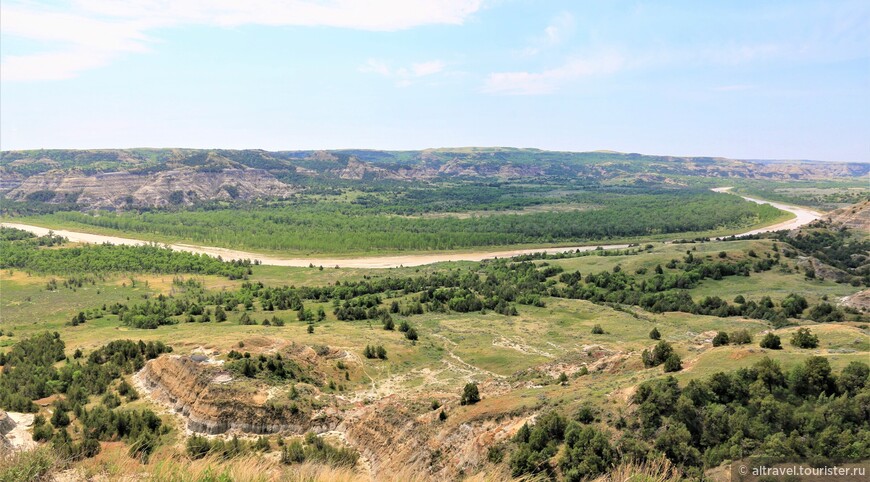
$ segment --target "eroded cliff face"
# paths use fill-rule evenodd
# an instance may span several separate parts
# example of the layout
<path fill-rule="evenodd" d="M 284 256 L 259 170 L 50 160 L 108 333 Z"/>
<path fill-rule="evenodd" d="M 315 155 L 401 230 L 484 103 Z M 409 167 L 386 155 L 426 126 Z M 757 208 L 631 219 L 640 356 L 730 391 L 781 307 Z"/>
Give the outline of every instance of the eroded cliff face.
<path fill-rule="evenodd" d="M 533 408 L 484 403 L 462 408 L 455 394 L 438 393 L 394 394 L 366 403 L 354 403 L 345 397 L 331 398 L 311 385 L 295 383 L 300 398 L 292 402 L 287 396 L 287 386 L 271 386 L 248 379 L 237 379 L 216 362 L 196 360 L 188 356 L 165 355 L 148 362 L 135 377 L 137 383 L 153 400 L 184 418 L 188 431 L 213 435 L 229 433 L 246 434 L 281 433 L 285 435 L 334 432 L 362 455 L 368 472 L 377 480 L 378 474 L 405 474 L 418 480 L 451 480 L 478 472 L 485 464 L 489 446 L 506 441 L 525 423 L 535 417 Z M 438 409 L 430 408 L 433 396 L 445 404 Z M 300 357 L 293 358 L 302 362 L 309 349 L 298 349 Z M 446 421 L 438 417 L 443 410 L 448 414 Z M 312 405 L 299 399 L 316 400 Z"/>
<path fill-rule="evenodd" d="M 6 412 L 0 410 L 0 454 L 1 454 L 9 450 L 13 447 L 6 437 L 6 434 L 15 428 L 15 422 L 10 418 Z"/>
<path fill-rule="evenodd" d="M 279 181 L 266 171 L 259 169 L 226 169 L 212 170 L 178 169 L 146 174 L 126 172 L 115 172 L 84 175 L 75 171 L 52 171 L 32 176 L 19 181 L 7 194 L 10 199 L 27 200 L 37 197 L 41 200 L 53 202 L 74 202 L 91 208 L 122 209 L 141 206 L 160 207 L 175 205 L 188 205 L 198 201 L 269 198 L 287 197 L 295 191 L 291 187 Z"/>
<path fill-rule="evenodd" d="M 136 376 L 141 387 L 146 389 L 154 400 L 185 417 L 189 431 L 208 434 L 221 434 L 230 431 L 252 434 L 284 433 L 301 434 L 310 431 L 320 433 L 334 429 L 340 421 L 339 411 L 331 408 L 316 409 L 298 404 L 287 397 L 285 392 L 250 380 L 238 380 L 218 366 L 193 360 L 185 356 L 163 356 L 148 362 Z M 304 392 L 315 394 L 316 387 L 301 387 Z"/>
<path fill-rule="evenodd" d="M 370 405 L 349 412 L 337 430 L 345 434 L 345 439 L 369 461 L 370 469 L 377 479 L 377 474 L 405 474 L 432 480 L 452 480 L 478 472 L 486 462 L 488 448 L 503 442 L 514 436 L 523 424 L 534 418 L 532 410 L 502 410 L 497 407 L 479 405 L 471 407 L 459 407 L 458 399 L 450 401 L 437 410 L 432 410 L 429 404 L 430 398 L 409 399 L 394 397 L 388 397 Z M 448 414 L 446 420 L 440 420 L 439 415 L 443 410 Z"/>

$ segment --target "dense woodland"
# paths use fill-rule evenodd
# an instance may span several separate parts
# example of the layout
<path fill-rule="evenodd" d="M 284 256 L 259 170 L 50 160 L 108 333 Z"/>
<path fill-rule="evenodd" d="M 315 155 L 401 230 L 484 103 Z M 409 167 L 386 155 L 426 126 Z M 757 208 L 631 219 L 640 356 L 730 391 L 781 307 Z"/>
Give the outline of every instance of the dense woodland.
<path fill-rule="evenodd" d="M 189 273 L 226 276 L 231 279 L 245 279 L 251 272 L 251 260 L 243 260 L 226 262 L 209 256 L 176 251 L 155 244 L 134 246 L 106 244 L 98 245 L 89 244 L 61 249 L 37 249 L 64 244 L 66 240 L 56 235 L 36 236 L 19 229 L 0 227 L 0 269 L 18 269 L 36 273 L 59 274 L 96 274 L 126 272 L 157 273 L 175 274 L 180 273 Z"/>
<path fill-rule="evenodd" d="M 484 215 L 478 213 L 470 217 L 449 216 L 411 217 L 392 214 L 398 211 L 418 211 L 425 199 L 399 199 L 393 205 L 334 202 L 321 201 L 245 209 L 200 209 L 196 210 L 132 213 L 101 213 L 94 215 L 78 212 L 60 212 L 41 218 L 42 222 L 89 226 L 186 240 L 197 243 L 238 248 L 314 252 L 349 253 L 383 250 L 437 250 L 536 243 L 562 243 L 618 239 L 670 233 L 704 232 L 729 227 L 736 228 L 774 219 L 781 213 L 771 206 L 747 202 L 735 196 L 700 190 L 636 189 L 629 193 L 617 191 L 577 194 L 576 201 L 588 205 L 587 209 L 527 214 L 491 213 Z M 502 202 L 498 208 L 521 208 L 527 206 L 529 200 L 509 197 L 510 202 Z"/>

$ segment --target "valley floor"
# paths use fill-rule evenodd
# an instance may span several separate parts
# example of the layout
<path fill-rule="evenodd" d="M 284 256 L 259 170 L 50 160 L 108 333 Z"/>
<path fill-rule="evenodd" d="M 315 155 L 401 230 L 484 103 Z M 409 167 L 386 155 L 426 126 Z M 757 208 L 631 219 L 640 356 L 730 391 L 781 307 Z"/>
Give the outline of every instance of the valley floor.
<path fill-rule="evenodd" d="M 549 254 L 573 251 L 588 251 L 600 248 L 607 249 L 624 249 L 626 244 L 545 247 L 507 250 L 482 250 L 465 252 L 426 254 L 415 254 L 388 256 L 372 256 L 349 258 L 286 258 L 224 248 L 183 244 L 169 244 L 173 250 L 213 256 L 228 260 L 235 259 L 257 259 L 262 265 L 296 267 L 307 267 L 311 265 L 329 267 L 339 266 L 343 268 L 382 268 L 411 267 L 450 261 L 478 261 L 544 252 Z M 52 230 L 45 227 L 16 223 L 0 223 L 0 226 L 15 228 L 31 232 L 39 236 L 47 234 L 51 231 L 74 242 L 132 245 L 148 244 L 145 240 L 65 230 Z M 793 215 L 793 219 L 737 234 L 738 237 L 800 227 L 820 218 L 821 214 L 807 208 L 740 196 L 747 200 L 761 204 L 770 204 Z M 715 188 L 716 192 L 727 192 L 732 188 Z"/>

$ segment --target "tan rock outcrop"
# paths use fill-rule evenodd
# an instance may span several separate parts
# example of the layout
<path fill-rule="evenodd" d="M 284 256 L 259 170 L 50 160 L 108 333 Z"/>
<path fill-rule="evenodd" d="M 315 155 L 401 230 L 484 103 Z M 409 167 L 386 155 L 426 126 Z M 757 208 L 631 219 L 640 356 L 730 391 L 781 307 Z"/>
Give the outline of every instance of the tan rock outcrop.
<path fill-rule="evenodd" d="M 148 362 L 136 376 L 137 380 L 150 394 L 152 398 L 185 418 L 189 430 L 200 433 L 219 434 L 231 431 L 252 434 L 277 433 L 281 432 L 299 434 L 311 431 L 319 433 L 331 430 L 341 421 L 337 411 L 328 409 L 311 411 L 299 407 L 286 397 L 271 396 L 269 388 L 251 380 L 235 380 L 218 366 L 195 361 L 189 357 L 179 356 L 163 356 Z"/>
<path fill-rule="evenodd" d="M 198 201 L 269 198 L 285 197 L 295 192 L 291 187 L 279 181 L 266 171 L 258 169 L 231 169 L 213 170 L 179 169 L 146 174 L 134 173 L 124 171 L 84 175 L 71 171 L 52 171 L 28 177 L 6 194 L 10 199 L 21 200 L 40 192 L 54 193 L 53 201 L 73 201 L 92 208 L 117 209 L 142 206 L 165 207 L 174 204 L 191 204 Z"/>

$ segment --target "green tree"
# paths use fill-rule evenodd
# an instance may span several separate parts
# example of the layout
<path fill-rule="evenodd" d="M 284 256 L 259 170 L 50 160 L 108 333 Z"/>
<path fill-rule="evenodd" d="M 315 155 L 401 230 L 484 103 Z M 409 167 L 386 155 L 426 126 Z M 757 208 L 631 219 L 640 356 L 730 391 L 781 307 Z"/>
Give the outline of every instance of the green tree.
<path fill-rule="evenodd" d="M 762 339 L 760 343 L 760 347 L 763 348 L 777 350 L 781 349 L 781 342 L 780 337 L 772 333 L 767 333 Z"/>
<path fill-rule="evenodd" d="M 808 303 L 804 297 L 793 293 L 791 293 L 781 301 L 781 306 L 785 315 L 788 317 L 794 318 L 799 317 L 802 312 L 808 307 Z"/>
<path fill-rule="evenodd" d="M 790 343 L 798 348 L 809 349 L 818 347 L 819 342 L 818 337 L 811 332 L 809 328 L 800 328 L 792 336 Z"/>
<path fill-rule="evenodd" d="M 675 353 L 671 353 L 665 361 L 664 364 L 664 373 L 680 371 L 682 368 L 681 358 Z"/>
<path fill-rule="evenodd" d="M 479 389 L 476 383 L 467 383 L 464 388 L 460 401 L 460 405 L 471 405 L 476 403 L 480 401 Z"/>

